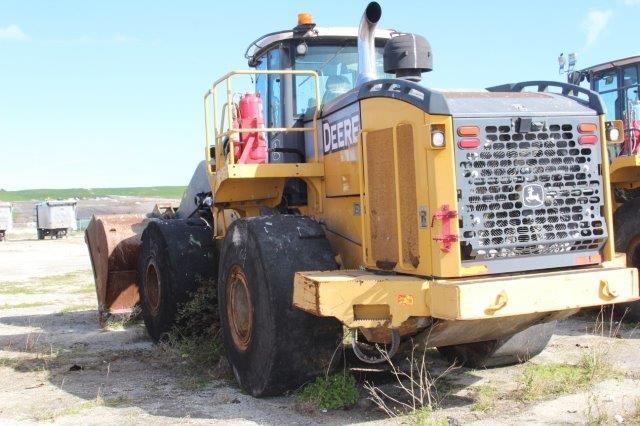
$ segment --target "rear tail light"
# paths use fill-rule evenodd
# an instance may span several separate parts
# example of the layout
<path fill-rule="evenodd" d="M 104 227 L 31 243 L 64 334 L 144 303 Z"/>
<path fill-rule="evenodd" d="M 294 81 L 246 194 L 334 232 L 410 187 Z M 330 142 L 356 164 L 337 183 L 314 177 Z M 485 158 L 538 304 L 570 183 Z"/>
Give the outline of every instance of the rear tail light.
<path fill-rule="evenodd" d="M 480 140 L 477 138 L 461 138 L 458 142 L 458 146 L 462 149 L 474 149 L 479 147 L 480 145 Z"/>
<path fill-rule="evenodd" d="M 479 135 L 479 127 L 475 126 L 460 126 L 462 127 L 458 127 L 457 132 L 459 136 L 466 137 L 474 137 Z"/>
<path fill-rule="evenodd" d="M 579 133 L 593 133 L 595 132 L 597 128 L 596 124 L 592 123 L 582 123 L 578 125 L 578 129 Z"/>
<path fill-rule="evenodd" d="M 597 143 L 597 136 L 593 135 L 585 135 L 579 137 L 579 143 L 585 145 L 583 144 L 593 145 Z"/>

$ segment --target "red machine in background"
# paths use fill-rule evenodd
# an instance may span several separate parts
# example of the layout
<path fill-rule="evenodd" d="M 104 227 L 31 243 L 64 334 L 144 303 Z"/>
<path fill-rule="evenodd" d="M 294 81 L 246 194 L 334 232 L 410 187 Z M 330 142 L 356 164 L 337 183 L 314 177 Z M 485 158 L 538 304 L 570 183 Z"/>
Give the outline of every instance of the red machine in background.
<path fill-rule="evenodd" d="M 243 164 L 261 164 L 266 162 L 267 152 L 266 141 L 262 132 L 240 132 L 238 137 L 234 141 L 234 158 L 236 163 Z M 254 128 L 263 128 L 264 125 L 262 101 L 259 93 L 244 93 L 240 98 L 233 123 L 234 128 L 245 129 Z"/>

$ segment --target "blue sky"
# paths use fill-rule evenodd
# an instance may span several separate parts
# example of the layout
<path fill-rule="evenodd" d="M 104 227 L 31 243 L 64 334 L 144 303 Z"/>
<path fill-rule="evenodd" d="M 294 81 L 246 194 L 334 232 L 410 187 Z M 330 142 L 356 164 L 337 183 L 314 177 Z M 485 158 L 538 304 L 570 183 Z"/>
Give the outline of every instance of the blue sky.
<path fill-rule="evenodd" d="M 264 33 L 295 26 L 297 11 L 309 11 L 320 26 L 356 26 L 366 1 L 201 1 L 175 2 L 115 0 L 105 1 L 58 1 L 0 0 L 0 189 L 172 185 L 185 185 L 203 153 L 202 95 L 213 80 L 229 70 L 247 67 L 243 55 L 247 44 Z M 430 40 L 434 54 L 434 72 L 425 75 L 424 85 L 437 88 L 478 88 L 507 82 L 532 79 L 558 79 L 556 57 L 561 52 L 577 51 L 581 67 L 639 53 L 637 27 L 640 20 L 640 0 L 581 0 L 521 2 L 505 1 L 451 1 L 447 2 L 382 0 L 382 27 L 422 34 Z"/>

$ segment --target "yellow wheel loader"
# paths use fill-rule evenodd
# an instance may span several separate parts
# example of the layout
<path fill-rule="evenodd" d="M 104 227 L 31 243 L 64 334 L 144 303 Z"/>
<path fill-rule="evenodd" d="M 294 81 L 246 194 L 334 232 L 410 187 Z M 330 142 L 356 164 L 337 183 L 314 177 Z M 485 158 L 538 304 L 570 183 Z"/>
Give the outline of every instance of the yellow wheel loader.
<path fill-rule="evenodd" d="M 216 282 L 225 352 L 240 386 L 254 396 L 275 395 L 295 388 L 334 365 L 347 329 L 353 354 L 365 363 L 381 363 L 412 346 L 437 347 L 449 360 L 475 367 L 500 366 L 524 361 L 544 350 L 557 322 L 584 307 L 638 300 L 638 270 L 626 267 L 624 256 L 615 256 L 603 103 L 595 92 L 572 85 L 548 82 L 515 83 L 476 91 L 435 91 L 419 83 L 423 73 L 432 70 L 432 52 L 427 40 L 418 35 L 377 29 L 382 11 L 375 1 L 367 6 L 358 28 L 325 28 L 316 25 L 308 14 L 300 14 L 297 27 L 260 37 L 245 52 L 251 70 L 230 72 L 214 82 L 205 95 L 205 154 L 175 214 L 146 218 L 96 217 L 87 232 L 102 313 L 120 312 L 138 301 L 150 336 L 158 341 L 172 328 L 178 307 L 201 282 Z M 251 89 L 235 90 L 233 81 L 251 76 Z"/>
<path fill-rule="evenodd" d="M 568 73 L 568 80 L 575 84 L 587 83 L 593 91 L 598 92 L 606 108 L 606 131 L 614 135 L 609 137 L 612 141 L 609 147 L 610 162 L 609 171 L 613 194 L 615 248 L 620 252 L 626 253 L 628 265 L 640 268 L 640 262 L 640 103 L 639 92 L 640 56 L 633 56 L 597 65 L 581 70 Z M 640 302 L 627 305 L 623 305 L 625 318 L 634 321 L 640 321 Z"/>

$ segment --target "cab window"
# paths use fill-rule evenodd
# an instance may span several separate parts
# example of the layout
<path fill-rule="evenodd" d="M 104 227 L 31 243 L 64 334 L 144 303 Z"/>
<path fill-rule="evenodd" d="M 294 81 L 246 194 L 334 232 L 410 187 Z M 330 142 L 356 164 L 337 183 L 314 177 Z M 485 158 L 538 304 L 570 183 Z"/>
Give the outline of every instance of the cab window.
<path fill-rule="evenodd" d="M 607 111 L 606 116 L 608 120 L 619 119 L 625 119 L 630 107 L 633 108 L 639 103 L 639 79 L 638 64 L 632 64 L 619 68 L 615 68 L 594 76 L 592 81 L 594 89 L 599 92 L 601 98 L 605 104 Z"/>
<path fill-rule="evenodd" d="M 606 109 L 606 120 L 615 120 L 617 115 L 616 112 L 618 101 L 618 91 L 617 91 L 608 92 L 600 94 L 601 98 L 605 105 Z"/>
<path fill-rule="evenodd" d="M 610 90 L 615 90 L 618 88 L 617 77 L 617 70 L 614 70 L 598 75 L 596 79 L 595 86 L 595 91 L 602 92 Z"/>
<path fill-rule="evenodd" d="M 295 69 L 302 70 L 313 70 L 319 74 L 320 103 L 324 104 L 347 92 L 355 87 L 358 71 L 358 52 L 355 44 L 343 44 L 339 45 L 308 45 L 305 54 L 296 56 L 294 64 Z M 296 76 L 294 80 L 295 84 L 295 115 L 302 115 L 309 109 L 315 106 L 316 99 L 313 78 L 308 76 Z M 383 47 L 376 47 L 376 62 L 377 74 L 380 78 L 391 76 L 384 74 L 382 57 Z"/>

